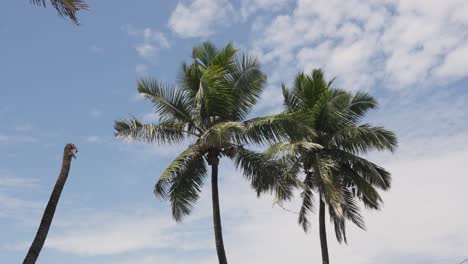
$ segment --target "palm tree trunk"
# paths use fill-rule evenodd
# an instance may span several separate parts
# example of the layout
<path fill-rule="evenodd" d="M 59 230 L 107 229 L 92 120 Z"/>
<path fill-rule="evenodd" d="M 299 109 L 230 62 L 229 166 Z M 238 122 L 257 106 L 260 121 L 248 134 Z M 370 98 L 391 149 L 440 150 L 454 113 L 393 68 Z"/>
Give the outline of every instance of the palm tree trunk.
<path fill-rule="evenodd" d="M 214 231 L 215 235 L 216 247 L 219 263 L 220 264 L 227 264 L 227 260 L 223 242 L 222 231 L 220 211 L 219 201 L 218 186 L 218 162 L 215 162 L 211 165 L 212 169 L 212 175 L 211 179 L 212 189 L 212 195 L 213 215 Z"/>
<path fill-rule="evenodd" d="M 38 257 L 44 244 L 56 209 L 61 193 L 63 189 L 69 173 L 71 162 L 71 160 L 74 155 L 76 148 L 73 144 L 68 144 L 65 146 L 62 165 L 61 171 L 44 212 L 42 219 L 34 240 L 22 264 L 35 264 Z"/>
<path fill-rule="evenodd" d="M 320 199 L 319 212 L 319 230 L 320 236 L 321 248 L 322 258 L 323 264 L 329 264 L 328 246 L 327 243 L 326 227 L 325 220 L 325 204 L 321 197 Z"/>

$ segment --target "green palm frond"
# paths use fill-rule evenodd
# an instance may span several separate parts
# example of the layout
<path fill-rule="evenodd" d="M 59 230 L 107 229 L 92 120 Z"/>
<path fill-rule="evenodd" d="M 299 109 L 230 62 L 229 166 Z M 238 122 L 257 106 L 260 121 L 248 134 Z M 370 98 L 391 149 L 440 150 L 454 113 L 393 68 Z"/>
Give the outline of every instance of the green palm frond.
<path fill-rule="evenodd" d="M 323 148 L 320 144 L 315 143 L 308 141 L 304 141 L 290 142 L 284 141 L 286 142 L 281 142 L 271 145 L 265 152 L 266 154 L 275 158 L 279 158 L 285 156 L 293 156 L 295 157 L 303 155 L 307 155 Z"/>
<path fill-rule="evenodd" d="M 216 65 L 224 67 L 227 71 L 231 71 L 236 63 L 237 60 L 236 55 L 238 51 L 232 44 L 233 43 L 228 43 L 226 46 L 221 49 L 217 50 L 217 51 L 214 57 L 209 63 L 209 65 Z"/>
<path fill-rule="evenodd" d="M 268 156 L 262 153 L 251 151 L 241 147 L 236 147 L 235 150 L 234 162 L 237 168 L 242 170 L 243 174 L 250 182 L 253 189 L 256 190 L 258 195 L 268 192 L 273 193 L 278 197 L 278 200 L 287 200 L 292 196 L 292 192 L 294 181 L 285 174 L 287 168 L 283 167 L 282 163 L 273 160 Z"/>
<path fill-rule="evenodd" d="M 245 136 L 247 142 L 259 144 L 274 144 L 274 143 L 290 139 L 304 138 L 304 135 L 312 136 L 316 134 L 313 128 L 309 126 L 310 118 L 306 112 L 296 112 L 292 113 L 277 114 L 251 119 L 244 122 L 246 129 L 244 136 Z"/>
<path fill-rule="evenodd" d="M 365 230 L 365 224 L 362 215 L 360 214 L 359 207 L 356 200 L 350 191 L 346 189 L 342 190 L 343 203 L 331 204 L 329 207 L 329 213 L 331 218 L 334 223 L 335 231 L 336 238 L 339 243 L 343 242 L 347 243 L 345 219 L 349 220 L 361 229 Z"/>
<path fill-rule="evenodd" d="M 379 188 L 385 190 L 389 189 L 391 185 L 391 177 L 390 173 L 383 168 L 363 158 L 348 152 L 339 150 L 331 150 L 328 152 L 332 154 L 336 161 L 344 166 L 352 167 L 353 171 L 355 172 L 363 178 L 370 184 Z"/>
<path fill-rule="evenodd" d="M 192 145 L 179 155 L 165 170 L 161 175 L 157 183 L 156 183 L 154 192 L 157 197 L 170 200 L 172 209 L 173 218 L 177 221 L 181 221 L 184 215 L 188 215 L 191 211 L 193 205 L 197 200 L 202 186 L 203 180 L 206 175 L 206 166 L 203 154 L 204 154 L 204 150 L 199 145 Z"/>
<path fill-rule="evenodd" d="M 51 5 L 56 9 L 60 17 L 67 17 L 71 19 L 74 23 L 78 25 L 78 20 L 75 13 L 81 10 L 86 10 L 88 9 L 88 5 L 82 0 L 50 0 Z M 40 5 L 45 7 L 46 5 L 46 0 L 30 0 L 31 3 L 35 5 Z"/>
<path fill-rule="evenodd" d="M 215 65 L 211 65 L 203 70 L 200 79 L 199 88 L 194 99 L 197 111 L 197 115 L 202 119 L 201 121 L 205 126 L 209 126 L 214 123 L 221 121 L 234 121 L 230 118 L 232 110 L 235 108 L 235 103 L 232 88 L 226 78 L 226 69 L 221 66 Z"/>
<path fill-rule="evenodd" d="M 313 189 L 310 187 L 313 186 L 313 177 L 312 173 L 309 172 L 306 176 L 303 183 L 303 189 L 301 193 L 302 203 L 299 213 L 298 222 L 302 227 L 305 232 L 309 232 L 308 231 L 310 227 L 310 222 L 308 218 L 308 214 L 313 212 L 314 208 L 313 204 L 314 200 Z"/>
<path fill-rule="evenodd" d="M 158 113 L 161 120 L 165 121 L 174 119 L 195 126 L 195 122 L 192 117 L 193 107 L 192 102 L 186 92 L 177 88 L 178 87 L 163 84 L 153 79 L 140 79 L 137 84 L 138 86 L 138 92 L 143 96 L 153 102 L 156 113 Z"/>
<path fill-rule="evenodd" d="M 239 145 L 244 143 L 245 141 L 241 139 L 242 135 L 244 134 L 246 129 L 245 125 L 241 122 L 224 122 L 213 125 L 209 128 L 202 134 L 198 140 L 200 143 L 215 149 L 220 149 L 229 145 L 232 143 Z"/>
<path fill-rule="evenodd" d="M 372 109 L 376 109 L 378 106 L 378 102 L 371 96 L 367 93 L 365 92 L 359 91 L 350 98 L 349 103 L 346 107 L 346 111 L 348 112 L 348 118 L 353 119 L 355 123 L 359 122 L 365 115 L 368 111 Z"/>
<path fill-rule="evenodd" d="M 218 52 L 218 50 L 212 43 L 208 42 L 205 42 L 200 45 L 193 48 L 192 53 L 192 58 L 200 63 L 205 67 L 208 67 L 211 63 L 211 62 L 216 56 Z"/>
<path fill-rule="evenodd" d="M 260 61 L 255 57 L 244 54 L 236 62 L 228 77 L 232 85 L 235 98 L 235 111 L 233 111 L 236 119 L 241 119 L 246 117 L 259 98 L 263 90 L 263 87 L 266 81 L 266 75 L 260 70 Z"/>
<path fill-rule="evenodd" d="M 184 125 L 168 121 L 157 124 L 145 124 L 141 123 L 138 119 L 132 117 L 132 119 L 116 121 L 114 125 L 115 135 L 118 138 L 122 138 L 127 139 L 131 141 L 136 141 L 150 143 L 154 142 L 171 144 L 181 142 L 185 137 L 184 133 L 190 134 L 190 132 L 184 130 Z"/>
<path fill-rule="evenodd" d="M 364 154 L 373 150 L 384 151 L 388 150 L 393 152 L 397 146 L 397 142 L 396 135 L 392 132 L 382 127 L 373 127 L 367 124 L 356 126 L 346 127 L 332 134 L 328 142 L 328 147 L 342 149 L 352 153 L 357 153 Z"/>
<path fill-rule="evenodd" d="M 346 188 L 352 192 L 353 196 L 361 200 L 366 208 L 374 209 L 376 210 L 380 208 L 382 201 L 382 199 L 377 190 L 373 185 L 366 180 L 366 176 L 361 175 L 352 167 L 347 164 L 342 164 L 338 172 L 342 175 L 343 179 L 344 188 Z"/>

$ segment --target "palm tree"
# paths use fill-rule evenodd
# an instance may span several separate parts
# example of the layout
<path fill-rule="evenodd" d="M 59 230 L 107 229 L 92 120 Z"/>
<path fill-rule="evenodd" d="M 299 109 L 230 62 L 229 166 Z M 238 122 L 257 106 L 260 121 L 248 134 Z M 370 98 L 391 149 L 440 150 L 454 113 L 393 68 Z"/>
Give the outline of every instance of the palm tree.
<path fill-rule="evenodd" d="M 190 145 L 164 170 L 155 186 L 155 193 L 158 198 L 168 199 L 171 203 L 172 215 L 177 222 L 190 213 L 198 198 L 207 173 L 207 165 L 211 167 L 211 180 L 213 219 L 217 254 L 220 264 L 226 264 L 227 260 L 223 241 L 218 186 L 218 169 L 220 158 L 225 157 L 233 160 L 236 166 L 242 170 L 244 175 L 258 194 L 275 191 L 283 198 L 289 197 L 292 191 L 281 178 L 271 176 L 280 174 L 281 166 L 264 155 L 247 149 L 242 146 L 251 143 L 269 143 L 282 137 L 295 120 L 291 115 L 283 114 L 245 120 L 261 94 L 266 78 L 260 68 L 259 60 L 254 57 L 246 55 L 237 56 L 237 51 L 230 43 L 220 50 L 210 43 L 206 42 L 194 48 L 192 54 L 192 64 L 183 64 L 177 87 L 166 85 L 151 79 L 138 80 L 138 92 L 153 103 L 155 110 L 159 115 L 159 122 L 154 124 L 144 124 L 136 118 L 118 121 L 114 125 L 116 137 L 151 143 L 177 143 L 191 141 Z"/>
<path fill-rule="evenodd" d="M 280 159 L 289 166 L 291 175 L 299 177 L 301 171 L 305 175 L 299 185 L 302 189 L 302 203 L 298 220 L 306 233 L 310 226 L 308 218 L 314 207 L 313 196 L 317 193 L 319 204 L 319 230 L 323 264 L 329 264 L 328 248 L 326 235 L 325 212 L 327 205 L 331 220 L 333 221 L 337 240 L 347 242 L 345 227 L 345 220 L 349 220 L 362 229 L 365 229 L 364 221 L 360 213 L 358 202 L 362 202 L 366 208 L 379 209 L 382 201 L 377 189 L 386 190 L 390 187 L 391 175 L 383 168 L 360 156 L 373 150 L 382 151 L 388 150 L 393 152 L 397 146 L 397 140 L 394 133 L 382 127 L 378 127 L 360 123 L 368 111 L 377 107 L 377 101 L 365 92 L 350 93 L 339 89 L 332 88 L 333 81 L 325 81 L 322 70 L 313 70 L 309 76 L 303 73 L 297 75 L 292 89 L 288 89 L 283 85 L 284 104 L 287 112 L 307 112 L 310 117 L 309 125 L 314 128 L 315 132 L 272 145 L 266 152 L 270 156 Z"/>
<path fill-rule="evenodd" d="M 56 208 L 69 173 L 71 162 L 72 157 L 75 157 L 77 150 L 74 144 L 67 144 L 64 149 L 63 159 L 62 164 L 61 170 L 44 212 L 43 216 L 34 240 L 30 247 L 28 252 L 22 264 L 34 264 L 39 256 L 39 255 L 44 244 L 50 227 L 53 219 Z"/>
<path fill-rule="evenodd" d="M 60 17 L 67 17 L 71 19 L 74 23 L 78 25 L 78 20 L 76 16 L 76 12 L 82 10 L 86 10 L 88 9 L 88 5 L 82 0 L 50 0 L 51 5 L 56 9 Z M 46 5 L 46 0 L 30 0 L 32 4 L 37 5 L 39 5 L 45 7 Z"/>

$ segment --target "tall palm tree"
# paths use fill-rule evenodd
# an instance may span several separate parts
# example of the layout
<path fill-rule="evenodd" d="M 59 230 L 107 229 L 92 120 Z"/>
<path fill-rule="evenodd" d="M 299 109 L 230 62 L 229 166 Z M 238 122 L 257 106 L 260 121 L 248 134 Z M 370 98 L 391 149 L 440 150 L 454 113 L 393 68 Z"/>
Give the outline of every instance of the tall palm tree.
<path fill-rule="evenodd" d="M 291 115 L 284 114 L 244 120 L 256 103 L 263 89 L 266 78 L 260 68 L 259 60 L 254 57 L 246 55 L 237 56 L 237 51 L 230 43 L 220 50 L 210 43 L 206 42 L 194 48 L 192 54 L 192 64 L 183 64 L 177 87 L 166 85 L 151 79 L 138 80 L 138 92 L 153 103 L 155 112 L 159 114 L 159 122 L 154 124 L 144 124 L 136 118 L 118 121 L 114 125 L 116 137 L 151 143 L 179 143 L 188 140 L 192 142 L 161 174 L 155 186 L 155 196 L 170 200 L 173 218 L 178 222 L 191 211 L 198 198 L 207 173 L 207 165 L 211 167 L 211 180 L 213 219 L 217 254 L 220 264 L 226 264 L 227 261 L 222 234 L 218 184 L 218 169 L 220 158 L 225 157 L 233 160 L 236 166 L 242 170 L 244 175 L 258 193 L 277 191 L 281 197 L 289 197 L 292 190 L 281 177 L 272 177 L 280 174 L 281 166 L 262 153 L 257 153 L 242 147 L 247 143 L 268 143 L 280 139 L 295 120 Z"/>
<path fill-rule="evenodd" d="M 71 19 L 74 23 L 78 25 L 78 20 L 75 13 L 81 10 L 86 10 L 88 9 L 88 5 L 82 0 L 50 0 L 51 5 L 56 9 L 60 17 L 67 17 Z M 46 6 L 46 0 L 30 0 L 31 3 L 35 5 Z"/>
<path fill-rule="evenodd" d="M 56 208 L 69 173 L 71 162 L 72 157 L 74 157 L 77 150 L 74 144 L 67 144 L 64 149 L 63 159 L 62 164 L 61 170 L 44 212 L 43 216 L 34 240 L 30 247 L 28 252 L 22 264 L 34 264 L 39 256 L 39 255 L 44 244 L 55 213 Z"/>
<path fill-rule="evenodd" d="M 326 206 L 334 225 L 336 237 L 339 242 L 347 242 L 345 227 L 345 220 L 349 220 L 362 229 L 365 229 L 364 221 L 360 213 L 358 202 L 362 202 L 366 208 L 379 209 L 382 201 L 377 189 L 386 190 L 390 187 L 391 175 L 383 168 L 360 156 L 373 150 L 382 151 L 394 151 L 397 146 L 397 140 L 394 133 L 382 127 L 377 127 L 361 123 L 362 119 L 368 111 L 377 107 L 377 101 L 365 92 L 350 93 L 339 89 L 332 88 L 333 81 L 325 81 L 322 70 L 315 70 L 309 75 L 302 73 L 297 75 L 292 89 L 288 89 L 283 85 L 284 104 L 287 112 L 295 112 L 300 111 L 307 112 L 310 117 L 309 124 L 316 132 L 273 145 L 265 152 L 269 155 L 280 159 L 289 166 L 291 174 L 298 177 L 303 173 L 302 181 L 298 184 L 302 189 L 302 204 L 299 214 L 299 222 L 306 232 L 309 227 L 309 214 L 314 208 L 313 196 L 317 193 L 319 204 L 319 230 L 323 263 L 328 264 L 329 260 L 325 220 Z"/>

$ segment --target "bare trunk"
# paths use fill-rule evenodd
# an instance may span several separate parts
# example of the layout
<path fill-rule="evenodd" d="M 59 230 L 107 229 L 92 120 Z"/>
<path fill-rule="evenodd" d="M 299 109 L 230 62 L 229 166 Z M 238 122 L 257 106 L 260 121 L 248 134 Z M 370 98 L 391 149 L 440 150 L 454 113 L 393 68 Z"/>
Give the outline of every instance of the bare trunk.
<path fill-rule="evenodd" d="M 322 258 L 323 264 L 329 264 L 328 246 L 327 243 L 326 227 L 325 220 L 325 204 L 321 198 L 320 197 L 319 218 L 319 224 L 321 248 Z"/>
<path fill-rule="evenodd" d="M 34 240 L 22 264 L 35 264 L 43 246 L 45 242 L 49 229 L 51 225 L 52 221 L 60 196 L 65 184 L 70 170 L 71 160 L 74 155 L 76 148 L 73 144 L 68 144 L 65 146 L 62 165 L 61 171 L 44 212 L 42 219 Z"/>
<path fill-rule="evenodd" d="M 220 211 L 219 199 L 218 188 L 218 163 L 216 162 L 211 165 L 212 169 L 212 175 L 211 179 L 212 189 L 212 195 L 213 215 L 214 231 L 215 235 L 216 247 L 219 263 L 220 264 L 227 264 L 227 260 L 223 242 L 222 231 Z"/>

